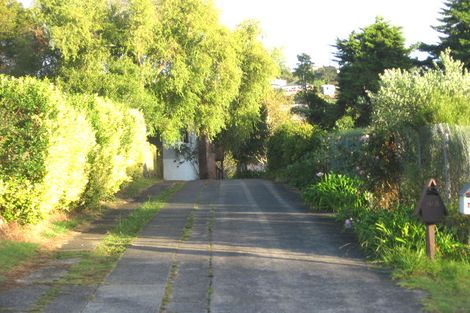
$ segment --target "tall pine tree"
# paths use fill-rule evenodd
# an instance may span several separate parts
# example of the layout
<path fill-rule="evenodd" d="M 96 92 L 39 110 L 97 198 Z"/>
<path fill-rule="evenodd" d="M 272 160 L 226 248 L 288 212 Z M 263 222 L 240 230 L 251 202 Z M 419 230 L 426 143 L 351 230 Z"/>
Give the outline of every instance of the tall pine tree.
<path fill-rule="evenodd" d="M 441 25 L 432 27 L 443 35 L 440 38 L 440 43 L 433 45 L 429 45 L 423 44 L 421 49 L 430 53 L 432 59 L 437 59 L 440 53 L 449 48 L 452 50 L 452 55 L 463 62 L 468 70 L 470 67 L 470 0 L 447 0 L 444 7 L 441 12 L 442 17 L 439 19 Z"/>
<path fill-rule="evenodd" d="M 379 74 L 383 73 L 385 69 L 396 68 L 407 68 L 411 67 L 412 63 L 409 57 L 410 49 L 405 47 L 405 40 L 400 27 L 393 26 L 378 16 L 375 23 L 364 28 L 359 32 L 352 32 L 347 39 L 337 39 L 336 47 L 337 49 L 336 57 L 340 66 L 340 72 L 338 76 L 338 80 L 340 92 L 338 102 L 340 108 L 344 115 L 346 112 L 354 118 L 356 126 L 362 127 L 370 124 L 371 106 L 368 93 L 377 91 L 379 83 Z"/>

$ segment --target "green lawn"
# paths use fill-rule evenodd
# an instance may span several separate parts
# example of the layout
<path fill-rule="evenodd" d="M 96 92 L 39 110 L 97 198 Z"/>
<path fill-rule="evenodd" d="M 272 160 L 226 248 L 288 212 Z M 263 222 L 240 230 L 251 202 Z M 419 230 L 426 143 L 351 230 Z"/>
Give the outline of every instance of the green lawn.
<path fill-rule="evenodd" d="M 429 294 L 424 303 L 425 307 L 429 312 L 452 313 L 466 313 L 470 312 L 470 264 L 466 262 L 460 262 L 445 260 L 436 260 L 435 262 L 429 261 L 422 262 L 421 266 L 412 273 L 398 275 L 403 286 L 425 290 Z"/>

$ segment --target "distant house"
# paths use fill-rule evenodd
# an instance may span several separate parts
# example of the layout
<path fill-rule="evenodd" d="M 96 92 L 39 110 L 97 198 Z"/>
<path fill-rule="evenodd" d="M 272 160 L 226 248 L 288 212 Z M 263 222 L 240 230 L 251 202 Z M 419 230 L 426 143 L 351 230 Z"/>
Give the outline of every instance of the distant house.
<path fill-rule="evenodd" d="M 283 91 L 285 95 L 294 95 L 299 92 L 303 90 L 302 86 L 294 83 L 287 83 L 287 81 L 282 79 L 276 79 L 271 82 L 271 86 L 275 89 L 281 90 Z"/>
<path fill-rule="evenodd" d="M 329 84 L 325 84 L 320 86 L 320 90 L 323 95 L 331 97 L 335 97 L 336 95 L 336 86 L 334 85 Z"/>
<path fill-rule="evenodd" d="M 282 88 L 282 89 L 286 95 L 294 95 L 303 90 L 303 88 L 301 85 L 295 84 L 289 84 L 283 87 Z"/>

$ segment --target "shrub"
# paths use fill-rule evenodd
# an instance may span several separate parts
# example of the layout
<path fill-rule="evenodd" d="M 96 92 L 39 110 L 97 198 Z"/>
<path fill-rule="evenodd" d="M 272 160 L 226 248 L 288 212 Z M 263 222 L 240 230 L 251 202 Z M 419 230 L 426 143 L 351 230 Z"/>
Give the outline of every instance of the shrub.
<path fill-rule="evenodd" d="M 354 227 L 363 248 L 371 254 L 390 264 L 396 256 L 397 251 L 414 251 L 421 255 L 425 255 L 425 227 L 414 215 L 414 208 L 399 206 L 392 210 L 376 209 L 367 211 L 367 214 L 360 214 L 355 221 Z M 454 234 L 445 226 L 437 227 L 436 242 L 438 249 L 438 255 L 456 260 L 469 260 L 470 255 L 464 245 L 459 242 Z"/>
<path fill-rule="evenodd" d="M 0 75 L 0 214 L 8 221 L 14 220 L 24 223 L 36 222 L 53 210 L 68 210 L 78 205 L 94 204 L 105 197 L 115 193 L 123 183 L 142 173 L 142 165 L 154 154 L 146 138 L 145 120 L 140 112 L 98 97 L 78 95 L 74 96 L 66 95 L 46 81 L 41 81 L 31 78 L 14 78 Z M 153 168 L 152 160 L 147 168 Z"/>
<path fill-rule="evenodd" d="M 87 117 L 83 110 L 71 106 L 65 101 L 61 101 L 58 105 L 58 111 L 57 118 L 51 121 L 51 127 L 52 131 L 49 134 L 49 145 L 45 162 L 46 170 L 41 189 L 40 204 L 40 213 L 45 214 L 54 209 L 68 210 L 72 208 L 71 206 L 78 204 L 88 182 L 91 166 L 88 162 L 90 153 L 95 149 L 95 134 Z"/>
<path fill-rule="evenodd" d="M 319 138 L 321 133 L 312 126 L 306 123 L 290 122 L 279 127 L 270 138 L 267 145 L 268 170 L 276 170 L 284 168 L 300 160 L 310 151 L 314 150 L 320 143 Z"/>
<path fill-rule="evenodd" d="M 413 251 L 419 255 L 425 254 L 425 227 L 413 214 L 414 208 L 399 206 L 392 209 L 375 208 L 371 207 L 371 194 L 363 190 L 364 186 L 363 182 L 357 178 L 352 178 L 344 175 L 330 173 L 317 183 L 310 186 L 303 192 L 303 197 L 306 202 L 315 209 L 320 210 L 334 212 L 337 219 L 341 221 L 352 218 L 353 227 L 361 245 L 368 254 L 389 263 L 395 262 L 398 253 L 406 253 L 406 251 Z M 439 255 L 450 259 L 466 261 L 470 260 L 470 252 L 467 246 L 460 243 L 455 235 L 446 226 L 439 226 L 436 237 Z"/>
<path fill-rule="evenodd" d="M 87 157 L 94 145 L 94 136 L 90 126 L 82 112 L 67 105 L 67 100 L 57 89 L 47 82 L 43 82 L 30 78 L 17 79 L 5 76 L 0 76 L 0 114 L 1 118 L 0 135 L 0 179 L 2 183 L 0 194 L 0 213 L 8 220 L 18 220 L 22 222 L 34 222 L 52 210 L 68 206 L 71 203 L 78 200 L 86 185 L 88 172 Z"/>
<path fill-rule="evenodd" d="M 123 183 L 131 180 L 133 175 L 141 174 L 144 161 L 150 147 L 146 140 L 146 131 L 144 119 L 138 111 L 127 108 L 123 105 L 98 97 L 86 95 L 78 95 L 73 97 L 74 106 L 86 106 L 87 114 L 95 131 L 97 145 L 89 157 L 91 167 L 88 185 L 82 199 L 85 204 L 93 206 L 100 200 L 115 194 Z"/>
<path fill-rule="evenodd" d="M 470 100 L 470 76 L 460 61 L 453 60 L 450 56 L 450 51 L 446 51 L 440 55 L 442 63 L 442 69 L 436 65 L 434 69 L 424 71 L 417 69 L 406 71 L 397 69 L 387 70 L 380 78 L 380 88 L 378 92 L 370 95 L 373 107 L 373 126 L 389 129 L 398 129 L 404 125 L 416 127 L 441 123 L 469 125 L 470 121 L 470 108 L 468 104 Z"/>

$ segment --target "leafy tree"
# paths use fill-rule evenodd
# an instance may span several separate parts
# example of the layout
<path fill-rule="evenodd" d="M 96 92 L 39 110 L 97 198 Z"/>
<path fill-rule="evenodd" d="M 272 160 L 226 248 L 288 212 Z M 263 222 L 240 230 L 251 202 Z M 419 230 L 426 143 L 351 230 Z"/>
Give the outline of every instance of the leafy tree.
<path fill-rule="evenodd" d="M 249 137 L 245 141 L 241 143 L 237 149 L 232 152 L 234 159 L 237 160 L 237 170 L 239 173 L 247 170 L 247 165 L 250 163 L 254 163 L 265 162 L 266 155 L 267 143 L 270 133 L 267 120 L 268 114 L 267 107 L 263 104 L 260 108 L 260 117 L 254 124 Z"/>
<path fill-rule="evenodd" d="M 88 73 L 96 69 L 101 70 L 102 65 L 108 56 L 102 35 L 105 25 L 104 19 L 107 7 L 106 1 L 102 0 L 95 1 L 89 0 L 73 0 L 65 2 L 58 0 L 38 0 L 34 12 L 37 16 L 40 23 L 44 25 L 45 30 L 49 37 L 49 43 L 57 54 L 58 58 L 54 60 L 59 66 L 57 75 L 61 75 L 63 79 L 67 80 L 69 75 L 71 75 L 70 71 L 78 69 L 83 73 Z"/>
<path fill-rule="evenodd" d="M 237 44 L 237 51 L 239 62 L 243 75 L 238 91 L 238 95 L 230 105 L 229 116 L 226 129 L 218 136 L 216 143 L 226 151 L 231 152 L 234 158 L 238 163 L 239 169 L 243 170 L 249 162 L 263 157 L 265 153 L 265 145 L 268 134 L 267 113 L 267 109 L 263 104 L 268 95 L 271 90 L 271 81 L 276 73 L 275 64 L 269 53 L 264 47 L 259 40 L 260 30 L 258 23 L 253 21 L 246 21 L 238 26 L 234 33 Z"/>
<path fill-rule="evenodd" d="M 294 76 L 291 70 L 286 64 L 286 59 L 284 54 L 283 53 L 282 49 L 278 48 L 274 48 L 271 52 L 271 57 L 273 60 L 276 66 L 278 71 L 277 76 L 279 79 L 283 79 L 289 82 L 294 81 Z"/>
<path fill-rule="evenodd" d="M 316 125 L 325 130 L 329 130 L 335 127 L 335 123 L 338 118 L 338 108 L 334 100 L 328 100 L 319 95 L 316 91 L 312 90 L 306 90 L 308 91 L 302 92 L 301 97 L 303 101 L 308 107 L 300 107 L 294 108 L 294 113 L 304 116 L 309 123 Z"/>
<path fill-rule="evenodd" d="M 436 45 L 430 45 L 422 44 L 421 49 L 430 53 L 433 59 L 437 58 L 439 54 L 448 48 L 450 48 L 454 57 L 464 62 L 467 69 L 470 69 L 470 2 L 467 0 L 447 0 L 445 3 L 445 7 L 441 12 L 442 18 L 438 20 L 443 24 L 433 27 L 433 28 L 444 35 L 440 37 L 440 43 Z"/>
<path fill-rule="evenodd" d="M 261 32 L 258 23 L 253 21 L 246 21 L 238 26 L 234 34 L 237 42 L 237 52 L 240 66 L 243 76 L 238 91 L 238 95 L 231 103 L 229 111 L 229 117 L 226 128 L 221 134 L 218 139 L 218 144 L 227 150 L 231 151 L 236 160 L 246 162 L 245 160 L 237 159 L 237 157 L 245 158 L 239 149 L 246 150 L 247 142 L 258 136 L 257 130 L 261 129 L 260 122 L 260 114 L 264 112 L 261 107 L 271 89 L 271 80 L 274 76 L 276 72 L 275 65 L 269 53 L 258 39 Z"/>
<path fill-rule="evenodd" d="M 293 98 L 285 95 L 282 90 L 271 89 L 268 93 L 266 99 L 264 100 L 264 104 L 267 110 L 267 120 L 269 128 L 271 132 L 275 131 L 277 128 L 291 120 L 290 106 L 293 104 Z"/>
<path fill-rule="evenodd" d="M 301 53 L 303 54 L 297 55 L 297 57 L 298 61 L 297 66 L 294 70 L 294 75 L 298 77 L 305 91 L 307 89 L 307 85 L 313 81 L 314 77 L 314 72 L 313 67 L 314 63 L 311 61 L 311 57 L 307 54 L 305 53 Z"/>
<path fill-rule="evenodd" d="M 39 75 L 43 72 L 42 68 L 44 59 L 48 52 L 48 42 L 44 40 L 44 33 L 40 27 L 36 24 L 30 11 L 24 9 L 16 0 L 0 0 L 0 35 L 0 72 L 17 76 L 26 75 Z"/>
<path fill-rule="evenodd" d="M 347 39 L 337 39 L 336 45 L 337 51 L 336 55 L 340 68 L 340 72 L 338 76 L 338 80 L 340 92 L 338 102 L 342 111 L 345 112 L 349 109 L 352 113 L 357 126 L 366 126 L 370 123 L 371 107 L 370 100 L 368 94 L 369 91 L 374 92 L 378 90 L 379 84 L 379 74 L 383 73 L 385 69 L 394 68 L 402 68 L 406 69 L 411 67 L 411 61 L 409 57 L 410 49 L 405 47 L 405 40 L 402 33 L 401 28 L 393 26 L 381 18 L 376 18 L 376 22 L 358 32 L 353 31 Z"/>
<path fill-rule="evenodd" d="M 49 40 L 57 54 L 58 71 L 53 77 L 68 91 L 79 93 L 96 93 L 144 110 L 150 133 L 158 133 L 168 142 L 179 141 L 181 130 L 192 130 L 212 138 L 225 127 L 229 103 L 236 97 L 242 71 L 238 66 L 234 40 L 229 32 L 219 24 L 217 11 L 209 4 L 199 0 L 184 1 L 178 0 L 167 0 L 156 3 L 150 0 L 109 1 L 73 0 L 66 3 L 58 0 L 39 0 L 37 8 L 38 16 L 50 36 Z"/>
<path fill-rule="evenodd" d="M 98 94 L 127 104 L 144 112 L 150 134 L 159 134 L 167 143 L 179 142 L 182 131 L 193 131 L 211 140 L 224 129 L 236 127 L 237 143 L 248 137 L 259 114 L 259 106 L 266 92 L 273 69 L 271 58 L 260 43 L 255 40 L 259 30 L 249 23 L 232 32 L 220 25 L 217 12 L 210 2 L 199 0 L 164 0 L 157 2 L 150 0 L 116 0 L 80 1 L 38 0 L 34 13 L 43 27 L 55 55 L 50 62 L 56 70 L 49 76 L 69 92 Z"/>
<path fill-rule="evenodd" d="M 230 104 L 237 95 L 242 73 L 238 64 L 236 46 L 236 39 L 223 27 L 218 23 L 218 13 L 211 4 L 198 0 L 163 0 L 159 8 L 161 22 L 157 42 L 163 43 L 158 52 L 162 69 L 153 87 L 159 101 L 163 105 L 160 115 L 155 121 L 156 125 L 162 129 L 163 137 L 168 141 L 177 141 L 181 129 L 192 130 L 203 136 L 213 139 L 226 125 Z"/>
<path fill-rule="evenodd" d="M 316 82 L 319 82 L 319 85 L 324 84 L 336 84 L 337 82 L 338 70 L 336 67 L 332 66 L 323 66 L 314 71 L 314 78 Z"/>

